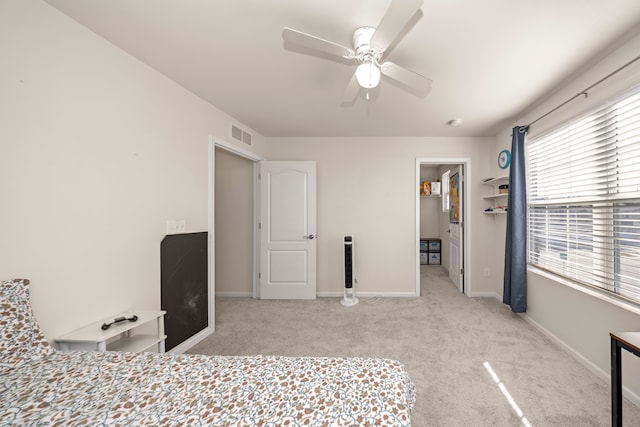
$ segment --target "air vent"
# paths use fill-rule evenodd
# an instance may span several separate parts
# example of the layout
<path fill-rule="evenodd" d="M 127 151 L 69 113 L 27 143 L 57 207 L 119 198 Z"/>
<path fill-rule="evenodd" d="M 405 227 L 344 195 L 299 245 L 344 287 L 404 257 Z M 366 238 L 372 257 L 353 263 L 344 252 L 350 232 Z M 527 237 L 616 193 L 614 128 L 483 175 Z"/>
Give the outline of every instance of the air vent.
<path fill-rule="evenodd" d="M 242 141 L 242 136 L 243 132 L 241 128 L 234 126 L 236 125 L 231 125 L 231 137 L 239 141 Z"/>
<path fill-rule="evenodd" d="M 231 125 L 231 137 L 236 140 L 248 145 L 252 145 L 252 135 L 239 127 L 234 125 Z"/>

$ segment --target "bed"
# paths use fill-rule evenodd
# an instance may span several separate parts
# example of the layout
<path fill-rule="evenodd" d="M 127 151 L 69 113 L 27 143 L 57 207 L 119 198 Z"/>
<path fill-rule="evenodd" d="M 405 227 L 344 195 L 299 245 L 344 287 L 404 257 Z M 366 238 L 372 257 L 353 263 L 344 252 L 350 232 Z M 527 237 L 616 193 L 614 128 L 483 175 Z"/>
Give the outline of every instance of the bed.
<path fill-rule="evenodd" d="M 365 426 L 370 425 L 409 426 L 411 409 L 415 401 L 415 388 L 401 362 L 387 359 L 262 356 L 215 356 L 145 353 L 97 352 L 65 352 L 53 350 L 41 332 L 30 307 L 28 281 L 16 279 L 2 282 L 0 295 L 0 425 L 145 425 L 284 426 Z"/>

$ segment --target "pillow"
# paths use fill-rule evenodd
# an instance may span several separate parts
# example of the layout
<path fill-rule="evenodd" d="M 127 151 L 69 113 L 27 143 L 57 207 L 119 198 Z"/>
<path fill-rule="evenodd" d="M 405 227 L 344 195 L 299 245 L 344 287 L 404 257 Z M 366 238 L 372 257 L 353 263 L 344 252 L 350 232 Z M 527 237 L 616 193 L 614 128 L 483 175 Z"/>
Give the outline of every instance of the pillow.
<path fill-rule="evenodd" d="M 46 340 L 32 312 L 28 287 L 29 281 L 25 279 L 15 279 L 0 282 L 0 370 L 17 366 L 26 361 L 38 359 L 48 355 L 55 351 Z"/>

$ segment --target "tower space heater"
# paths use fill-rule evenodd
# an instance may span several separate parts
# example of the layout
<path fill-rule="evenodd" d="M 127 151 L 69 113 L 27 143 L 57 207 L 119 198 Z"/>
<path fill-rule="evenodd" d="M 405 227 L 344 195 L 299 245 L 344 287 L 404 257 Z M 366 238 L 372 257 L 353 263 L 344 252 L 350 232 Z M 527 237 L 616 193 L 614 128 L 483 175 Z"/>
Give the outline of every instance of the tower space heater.
<path fill-rule="evenodd" d="M 358 300 L 355 295 L 355 261 L 353 240 L 352 236 L 344 236 L 344 295 L 341 304 L 345 306 L 352 306 L 357 304 Z"/>

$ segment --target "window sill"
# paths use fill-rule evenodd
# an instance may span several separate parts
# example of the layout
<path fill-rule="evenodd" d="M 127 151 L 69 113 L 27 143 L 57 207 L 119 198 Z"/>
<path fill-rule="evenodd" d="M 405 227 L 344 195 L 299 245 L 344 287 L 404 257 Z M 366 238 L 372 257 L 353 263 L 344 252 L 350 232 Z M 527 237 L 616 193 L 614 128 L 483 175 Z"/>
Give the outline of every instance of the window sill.
<path fill-rule="evenodd" d="M 572 281 L 528 264 L 527 269 L 528 273 L 532 273 L 569 287 L 573 289 L 611 304 L 640 316 L 640 305 L 631 302 L 611 295 L 603 291 L 599 291 Z"/>

